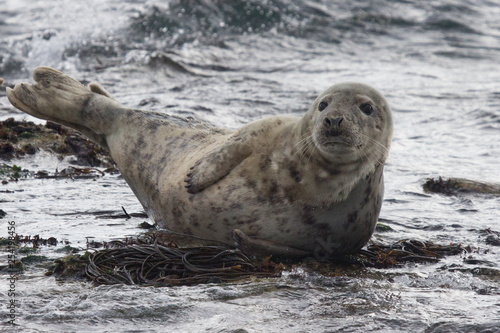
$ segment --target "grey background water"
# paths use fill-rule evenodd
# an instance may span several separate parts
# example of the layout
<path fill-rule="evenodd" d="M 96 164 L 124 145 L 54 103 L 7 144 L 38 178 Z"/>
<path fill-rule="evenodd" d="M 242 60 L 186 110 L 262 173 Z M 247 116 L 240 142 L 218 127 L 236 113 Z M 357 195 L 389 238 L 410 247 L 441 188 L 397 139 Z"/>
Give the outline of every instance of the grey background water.
<path fill-rule="evenodd" d="M 495 332 L 500 330 L 500 247 L 486 243 L 486 228 L 500 233 L 500 198 L 473 195 L 456 197 L 424 194 L 421 186 L 427 177 L 450 176 L 500 183 L 500 5 L 495 1 L 329 1 L 325 0 L 187 1 L 52 1 L 0 0 L 0 74 L 9 85 L 30 79 L 32 70 L 41 65 L 52 66 L 84 82 L 100 81 L 118 100 L 129 106 L 203 118 L 225 127 L 235 127 L 270 114 L 302 114 L 320 91 L 340 81 L 360 81 L 374 86 L 384 94 L 393 108 L 395 125 L 394 139 L 385 173 L 386 194 L 380 218 L 395 231 L 375 234 L 374 239 L 389 242 L 407 238 L 470 245 L 474 252 L 446 258 L 435 264 L 408 264 L 399 269 L 367 269 L 338 276 L 325 276 L 299 267 L 277 279 L 254 280 L 235 284 L 164 288 L 113 286 L 96 287 L 82 282 L 59 283 L 43 275 L 44 270 L 33 266 L 17 281 L 18 329 L 24 332 L 112 331 L 145 332 L 163 331 L 218 332 L 375 332 Z M 17 233 L 56 237 L 84 249 L 86 235 L 102 241 L 139 233 L 138 220 L 118 221 L 96 219 L 94 212 L 105 210 L 119 212 L 122 205 L 130 212 L 142 209 L 120 176 L 106 176 L 95 181 L 73 180 L 25 180 L 0 186 L 0 208 L 9 214 L 0 221 L 0 236 L 7 235 L 7 221 L 15 221 Z M 31 170 L 54 170 L 69 165 L 46 152 L 10 162 Z M 32 119 L 10 107 L 3 88 L 0 92 L 0 118 Z M 7 281 L 0 279 L 1 319 L 6 319 Z M 52 248 L 43 248 L 40 254 L 53 258 L 61 255 Z"/>

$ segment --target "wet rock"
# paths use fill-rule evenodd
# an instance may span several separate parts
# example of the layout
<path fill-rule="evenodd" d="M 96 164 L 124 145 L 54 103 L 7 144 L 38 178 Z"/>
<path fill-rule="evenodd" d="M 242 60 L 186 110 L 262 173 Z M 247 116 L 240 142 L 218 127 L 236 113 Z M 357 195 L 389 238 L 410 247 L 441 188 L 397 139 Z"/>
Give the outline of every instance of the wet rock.
<path fill-rule="evenodd" d="M 86 278 L 86 272 L 85 274 L 88 252 L 83 256 L 76 254 L 71 254 L 67 256 L 60 259 L 55 260 L 55 267 L 51 270 L 45 275 L 55 275 L 58 279 L 67 280 L 81 280 Z"/>
<path fill-rule="evenodd" d="M 456 178 L 449 178 L 445 181 L 441 176 L 436 180 L 432 179 L 428 179 L 423 185 L 424 191 L 434 193 L 439 193 L 447 195 L 457 195 L 463 193 L 487 194 L 491 194 L 496 196 L 500 196 L 500 185 L 481 182 L 466 179 Z"/>
<path fill-rule="evenodd" d="M 102 162 L 98 155 L 101 151 L 101 148 L 92 142 L 81 137 L 76 135 L 70 135 L 65 138 L 64 142 L 72 153 L 76 155 L 76 159 L 72 159 L 71 163 L 82 166 L 90 166 L 95 167 L 102 166 Z"/>
<path fill-rule="evenodd" d="M 153 97 L 150 98 L 144 99 L 143 99 L 139 102 L 139 106 L 142 107 L 148 105 L 155 105 L 161 102 L 157 99 Z"/>
<path fill-rule="evenodd" d="M 27 144 L 23 146 L 22 149 L 26 154 L 32 155 L 36 154 L 37 150 L 37 148 L 31 144 Z"/>
<path fill-rule="evenodd" d="M 383 232 L 394 231 L 391 227 L 385 224 L 379 222 L 378 224 L 377 222 L 376 229 L 374 229 L 378 232 Z"/>
<path fill-rule="evenodd" d="M 69 166 L 71 167 L 63 169 L 60 171 L 56 170 L 55 172 L 48 172 L 44 170 L 39 171 L 33 174 L 34 177 L 40 179 L 57 179 L 61 178 L 82 179 L 95 179 L 104 175 L 103 171 L 93 168 L 78 168 Z"/>
<path fill-rule="evenodd" d="M 152 224 L 150 224 L 145 221 L 140 224 L 139 225 L 138 227 L 142 229 L 152 229 L 156 227 Z"/>
<path fill-rule="evenodd" d="M 49 121 L 44 125 L 38 125 L 32 122 L 18 121 L 10 118 L 0 122 L 0 159 L 7 160 L 14 158 L 21 158 L 27 154 L 32 155 L 42 150 L 51 151 L 60 155 L 62 159 L 67 156 L 74 156 L 70 163 L 82 166 L 101 167 L 111 168 L 115 166 L 108 152 L 95 143 L 85 138 L 78 132 L 55 123 Z"/>
<path fill-rule="evenodd" d="M 34 255 L 29 255 L 20 259 L 23 264 L 32 264 L 44 262 L 49 260 L 46 256 Z"/>
<path fill-rule="evenodd" d="M 9 180 L 14 180 L 16 181 L 21 178 L 26 178 L 30 173 L 29 171 L 20 167 L 20 166 L 1 163 L 0 166 L 0 179 L 2 179 L 2 184 L 7 184 Z"/>
<path fill-rule="evenodd" d="M 80 251 L 81 250 L 75 247 L 69 246 L 71 245 L 67 245 L 62 248 L 56 250 L 54 251 L 60 253 L 62 252 L 71 254 L 76 253 Z"/>
<path fill-rule="evenodd" d="M 16 260 L 10 265 L 0 265 L 0 274 L 9 274 L 7 275 L 16 274 L 22 274 L 20 273 L 24 272 L 25 268 L 22 262 L 18 260 Z"/>
<path fill-rule="evenodd" d="M 71 131 L 70 129 L 59 124 L 53 122 L 47 121 L 48 122 L 44 125 L 47 129 L 51 129 L 56 133 L 60 135 L 69 135 Z"/>
<path fill-rule="evenodd" d="M 13 156 L 14 158 L 14 151 L 15 151 L 14 147 L 11 143 L 7 142 L 5 143 L 0 143 L 0 158 L 3 159 L 10 160 Z"/>
<path fill-rule="evenodd" d="M 486 239 L 486 244 L 492 245 L 495 246 L 500 246 L 500 236 L 492 234 L 493 235 L 488 235 Z"/>

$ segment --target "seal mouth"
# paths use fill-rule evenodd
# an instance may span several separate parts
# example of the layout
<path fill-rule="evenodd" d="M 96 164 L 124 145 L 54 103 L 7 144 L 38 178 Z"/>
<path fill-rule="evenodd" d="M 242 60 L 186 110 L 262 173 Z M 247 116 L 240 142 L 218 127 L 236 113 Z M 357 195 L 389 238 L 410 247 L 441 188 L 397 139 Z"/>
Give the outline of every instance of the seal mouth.
<path fill-rule="evenodd" d="M 356 160 L 359 155 L 359 143 L 346 133 L 344 135 L 332 137 L 323 135 L 321 132 L 313 134 L 313 140 L 318 151 L 320 151 L 323 156 L 329 160 L 336 160 L 349 161 Z"/>
<path fill-rule="evenodd" d="M 324 140 L 324 141 L 320 143 L 325 146 L 333 146 L 331 147 L 338 146 L 342 146 L 347 147 L 352 146 L 346 142 L 342 140 Z"/>
<path fill-rule="evenodd" d="M 339 138 L 321 138 L 318 142 L 320 146 L 322 146 L 327 149 L 332 150 L 339 150 L 337 149 L 346 150 L 351 150 L 356 147 L 352 143 L 347 140 Z"/>
<path fill-rule="evenodd" d="M 348 142 L 341 140 L 337 139 L 315 138 L 315 143 L 317 148 L 322 152 L 328 156 L 338 156 L 339 154 L 344 156 L 353 154 L 355 149 L 356 150 L 354 146 Z"/>

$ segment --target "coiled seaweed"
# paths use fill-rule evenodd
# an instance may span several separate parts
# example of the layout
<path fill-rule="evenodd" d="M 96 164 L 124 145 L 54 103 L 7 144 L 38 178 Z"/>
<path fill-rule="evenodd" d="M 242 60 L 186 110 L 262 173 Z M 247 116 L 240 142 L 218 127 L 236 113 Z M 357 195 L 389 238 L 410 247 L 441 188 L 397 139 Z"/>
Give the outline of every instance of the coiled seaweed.
<path fill-rule="evenodd" d="M 93 252 L 89 256 L 85 271 L 89 278 L 98 284 L 157 285 L 187 285 L 211 282 L 230 282 L 253 276 L 260 276 L 264 277 L 276 276 L 279 272 L 276 266 L 267 264 L 256 268 L 245 255 L 237 249 L 229 249 L 223 246 L 202 246 L 183 248 L 178 248 L 174 244 L 161 241 L 155 236 L 149 236 L 147 240 L 141 239 L 133 242 L 129 240 L 125 242 L 117 241 L 107 243 L 109 248 Z M 154 243 L 148 244 L 153 239 Z"/>

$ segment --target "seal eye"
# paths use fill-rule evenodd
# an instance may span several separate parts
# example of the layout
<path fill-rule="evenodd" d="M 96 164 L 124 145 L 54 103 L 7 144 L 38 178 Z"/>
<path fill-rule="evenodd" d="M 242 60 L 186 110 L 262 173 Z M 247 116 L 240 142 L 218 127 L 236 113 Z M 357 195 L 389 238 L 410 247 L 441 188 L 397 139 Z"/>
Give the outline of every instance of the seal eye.
<path fill-rule="evenodd" d="M 374 110 L 371 104 L 367 103 L 364 103 L 359 107 L 361 111 L 367 115 L 370 115 L 374 113 Z"/>
<path fill-rule="evenodd" d="M 323 111 L 328 105 L 328 103 L 324 101 L 320 102 L 320 103 L 318 107 L 319 111 Z"/>

